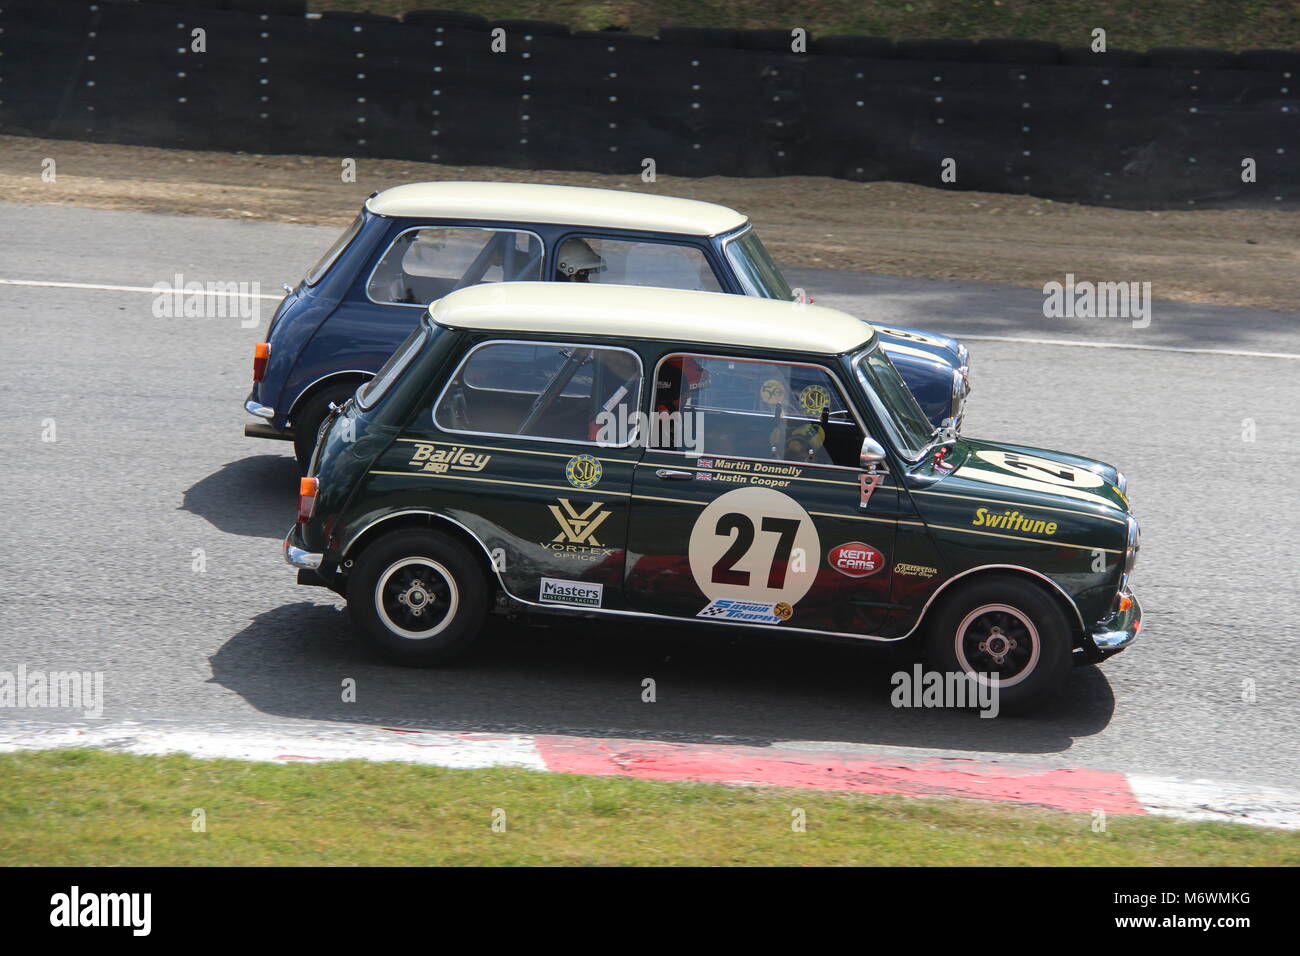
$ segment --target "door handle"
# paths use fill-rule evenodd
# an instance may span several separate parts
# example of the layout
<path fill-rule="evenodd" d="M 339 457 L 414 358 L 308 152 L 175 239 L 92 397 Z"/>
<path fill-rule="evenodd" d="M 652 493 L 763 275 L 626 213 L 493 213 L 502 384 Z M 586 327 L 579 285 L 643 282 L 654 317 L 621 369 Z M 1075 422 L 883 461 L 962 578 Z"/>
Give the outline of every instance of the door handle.
<path fill-rule="evenodd" d="M 679 470 L 665 469 L 658 469 L 655 473 L 657 478 L 664 479 L 688 479 L 692 478 L 692 472 Z"/>

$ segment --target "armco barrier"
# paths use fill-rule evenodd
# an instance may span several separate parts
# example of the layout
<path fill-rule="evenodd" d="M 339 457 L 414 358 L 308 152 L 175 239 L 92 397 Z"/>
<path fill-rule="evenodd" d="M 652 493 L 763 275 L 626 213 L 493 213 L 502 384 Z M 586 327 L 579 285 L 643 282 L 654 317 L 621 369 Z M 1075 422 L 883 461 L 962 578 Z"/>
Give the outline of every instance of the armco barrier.
<path fill-rule="evenodd" d="M 310 16 L 302 0 L 154 0 L 0 0 L 0 133 L 187 148 L 428 160 L 447 164 L 576 169 L 637 175 L 648 158 L 663 175 L 818 175 L 1030 194 L 1061 200 L 1139 208 L 1295 205 L 1300 199 L 1300 51 L 1163 48 L 1105 53 L 1015 39 L 961 40 L 807 37 L 807 52 L 794 52 L 781 31 L 666 27 L 655 39 L 611 31 L 575 31 L 546 21 L 494 20 L 454 11 L 417 10 L 398 18 L 342 12 Z M 1256 182 L 1242 181 L 1245 160 L 1254 160 Z M 204 30 L 204 52 L 193 49 L 194 30 Z M 955 165 L 956 182 L 941 180 L 944 165 Z"/>

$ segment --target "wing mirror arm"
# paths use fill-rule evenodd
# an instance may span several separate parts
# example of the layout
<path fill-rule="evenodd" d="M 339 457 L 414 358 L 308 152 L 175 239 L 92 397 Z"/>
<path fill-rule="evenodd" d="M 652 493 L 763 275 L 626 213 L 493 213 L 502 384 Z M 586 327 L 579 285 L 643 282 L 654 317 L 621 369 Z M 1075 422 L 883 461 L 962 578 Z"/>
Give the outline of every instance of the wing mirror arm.
<path fill-rule="evenodd" d="M 885 460 L 885 452 L 880 443 L 869 437 L 864 437 L 860 453 L 860 465 L 864 472 L 859 478 L 860 488 L 860 508 L 867 508 L 873 493 L 888 472 L 888 467 Z"/>

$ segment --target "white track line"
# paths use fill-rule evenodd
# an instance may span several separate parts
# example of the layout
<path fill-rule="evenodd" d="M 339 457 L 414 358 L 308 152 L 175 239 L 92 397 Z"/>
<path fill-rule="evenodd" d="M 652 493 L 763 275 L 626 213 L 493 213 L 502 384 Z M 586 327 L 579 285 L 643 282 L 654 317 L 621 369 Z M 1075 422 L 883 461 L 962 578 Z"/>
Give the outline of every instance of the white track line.
<path fill-rule="evenodd" d="M 1294 353 L 1269 352 L 1148 345 L 1129 343 L 1095 342 L 1022 337 L 1008 337 L 973 334 L 958 334 L 953 336 L 962 340 L 1015 343 L 1083 348 L 1140 350 L 1147 351 L 1217 355 L 1292 360 L 1300 360 L 1300 354 Z"/>
<path fill-rule="evenodd" d="M 164 288 L 153 287 L 47 281 L 35 280 L 0 279 L 0 285 L 80 289 L 108 291 L 146 293 L 153 294 L 195 294 L 276 300 L 283 299 L 283 294 L 268 294 L 202 290 L 198 289 L 192 290 L 168 286 Z"/>
<path fill-rule="evenodd" d="M 1288 360 L 1300 360 L 1300 353 L 1269 352 L 1181 347 L 1105 342 L 1087 342 L 1071 340 L 967 334 L 960 334 L 958 338 L 967 340 L 1082 348 L 1133 350 L 1178 353 L 1217 355 Z M 0 285 L 80 289 L 158 294 L 167 293 L 187 293 L 188 290 L 169 287 L 161 289 L 153 287 L 11 279 L 0 279 Z M 279 294 L 251 294 L 247 297 L 271 300 L 284 298 Z M 212 295 L 239 296 L 240 293 L 193 290 L 199 294 Z"/>

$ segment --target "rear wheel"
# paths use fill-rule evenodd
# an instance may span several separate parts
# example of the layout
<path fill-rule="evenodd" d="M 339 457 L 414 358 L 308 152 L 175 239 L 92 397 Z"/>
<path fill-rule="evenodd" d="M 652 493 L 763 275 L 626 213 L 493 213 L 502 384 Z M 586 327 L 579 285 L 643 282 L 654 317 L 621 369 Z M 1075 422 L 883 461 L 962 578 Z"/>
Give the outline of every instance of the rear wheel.
<path fill-rule="evenodd" d="M 1060 689 L 1072 668 L 1072 643 L 1068 620 L 1056 601 L 1039 586 L 1017 577 L 1001 576 L 975 580 L 946 598 L 935 612 L 929 626 L 925 649 L 929 668 L 946 673 L 964 673 L 996 688 L 1000 712 L 1026 712 L 1040 705 Z"/>
<path fill-rule="evenodd" d="M 341 405 L 354 395 L 359 384 L 355 382 L 326 386 L 308 398 L 294 417 L 294 445 L 300 471 L 305 476 L 318 438 L 319 432 L 331 404 Z"/>
<path fill-rule="evenodd" d="M 362 553 L 350 575 L 347 588 L 348 608 L 364 642 L 379 654 L 394 663 L 413 666 L 428 666 L 442 663 L 465 651 L 481 633 L 490 600 L 490 584 L 481 564 L 463 543 L 442 532 L 418 529 L 395 531 L 370 544 Z"/>

